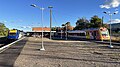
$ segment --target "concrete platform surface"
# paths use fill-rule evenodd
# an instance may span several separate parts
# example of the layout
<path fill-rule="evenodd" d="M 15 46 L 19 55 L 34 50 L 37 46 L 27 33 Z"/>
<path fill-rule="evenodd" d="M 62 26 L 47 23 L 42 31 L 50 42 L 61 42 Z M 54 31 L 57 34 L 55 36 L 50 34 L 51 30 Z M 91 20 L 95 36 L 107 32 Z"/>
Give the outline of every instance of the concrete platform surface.
<path fill-rule="evenodd" d="M 114 48 L 110 49 L 107 44 L 101 44 L 93 42 L 83 41 L 71 41 L 73 42 L 68 41 L 58 40 L 50 40 L 46 38 L 42 39 L 44 40 L 44 43 L 45 51 L 40 51 L 41 45 L 41 38 L 38 38 L 28 37 L 17 43 L 13 45 L 4 52 L 0 54 L 0 67 L 120 67 L 120 46 L 115 46 L 114 44 Z"/>
<path fill-rule="evenodd" d="M 46 50 L 44 51 L 40 51 L 41 45 L 41 39 L 37 38 L 28 38 L 28 40 L 26 44 L 20 54 L 16 60 L 14 64 L 14 67 L 98 67 L 120 67 L 120 46 L 115 46 L 114 48 L 116 49 L 111 49 L 107 47 L 109 45 L 103 44 L 99 44 L 91 42 L 62 42 L 55 40 L 50 40 L 46 38 L 44 38 L 44 45 Z"/>

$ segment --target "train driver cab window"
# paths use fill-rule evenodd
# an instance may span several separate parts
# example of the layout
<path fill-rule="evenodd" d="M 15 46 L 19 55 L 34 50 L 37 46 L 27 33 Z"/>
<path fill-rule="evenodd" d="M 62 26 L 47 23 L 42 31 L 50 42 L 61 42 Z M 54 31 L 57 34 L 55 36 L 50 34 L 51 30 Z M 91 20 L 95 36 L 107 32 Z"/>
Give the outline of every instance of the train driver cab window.
<path fill-rule="evenodd" d="M 15 36 L 17 34 L 15 33 L 9 33 L 10 36 Z"/>
<path fill-rule="evenodd" d="M 103 31 L 101 32 L 102 36 L 108 36 L 108 31 Z"/>

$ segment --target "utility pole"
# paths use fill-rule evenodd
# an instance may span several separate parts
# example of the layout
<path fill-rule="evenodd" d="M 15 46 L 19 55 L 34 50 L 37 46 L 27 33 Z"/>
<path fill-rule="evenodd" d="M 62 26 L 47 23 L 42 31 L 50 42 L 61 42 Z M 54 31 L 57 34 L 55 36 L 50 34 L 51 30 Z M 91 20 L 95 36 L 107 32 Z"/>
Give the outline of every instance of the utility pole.
<path fill-rule="evenodd" d="M 104 20 L 103 22 L 104 18 L 102 15 L 102 26 L 103 28 L 103 24 Z"/>
<path fill-rule="evenodd" d="M 48 7 L 50 10 L 50 40 L 51 38 L 51 33 L 52 21 L 52 8 L 54 7 L 50 6 Z"/>

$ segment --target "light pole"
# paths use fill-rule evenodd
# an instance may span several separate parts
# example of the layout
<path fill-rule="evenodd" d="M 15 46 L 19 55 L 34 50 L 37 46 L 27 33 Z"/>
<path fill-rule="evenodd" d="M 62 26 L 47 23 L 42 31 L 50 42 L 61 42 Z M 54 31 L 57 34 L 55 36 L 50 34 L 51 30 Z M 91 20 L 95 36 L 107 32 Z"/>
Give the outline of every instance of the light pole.
<path fill-rule="evenodd" d="M 112 48 L 113 48 L 113 46 L 111 42 L 111 28 L 112 16 L 113 14 L 117 14 L 119 12 L 117 11 L 113 12 L 115 13 L 111 13 L 110 11 L 108 12 L 102 12 L 109 15 L 110 17 L 110 43 L 109 47 Z"/>
<path fill-rule="evenodd" d="M 48 7 L 50 10 L 50 40 L 51 38 L 51 33 L 52 21 L 52 8 L 54 7 L 50 6 Z"/>
<path fill-rule="evenodd" d="M 66 34 L 65 36 L 64 36 L 67 41 L 67 23 L 66 24 L 62 24 L 63 27 L 64 25 L 63 30 L 65 26 L 64 34 Z"/>
<path fill-rule="evenodd" d="M 65 24 L 66 28 L 66 41 L 67 39 L 67 24 Z"/>
<path fill-rule="evenodd" d="M 62 38 L 62 28 L 61 30 L 61 40 Z"/>
<path fill-rule="evenodd" d="M 42 30 L 42 43 L 40 51 L 41 50 L 45 50 L 43 43 L 43 14 L 44 8 L 41 8 L 37 6 L 34 4 L 30 5 L 33 7 L 39 8 L 41 11 L 41 18 Z"/>

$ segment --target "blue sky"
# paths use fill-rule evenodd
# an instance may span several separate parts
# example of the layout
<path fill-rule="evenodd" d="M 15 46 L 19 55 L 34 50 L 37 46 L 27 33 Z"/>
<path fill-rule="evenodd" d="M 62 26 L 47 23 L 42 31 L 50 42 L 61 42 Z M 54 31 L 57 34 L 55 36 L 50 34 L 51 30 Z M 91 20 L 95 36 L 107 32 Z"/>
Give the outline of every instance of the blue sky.
<path fill-rule="evenodd" d="M 41 10 L 40 10 L 37 8 L 32 7 L 29 5 L 34 4 L 35 4 L 40 7 L 44 7 L 45 9 L 43 14 L 44 18 L 43 25 L 47 27 L 49 27 L 50 23 L 49 25 L 49 11 L 48 6 L 53 6 L 52 12 L 53 10 L 52 21 L 52 26 L 61 26 L 62 24 L 67 22 L 67 21 L 71 22 L 72 27 L 73 26 L 77 25 L 75 24 L 78 18 L 84 17 L 89 20 L 92 16 L 97 15 L 101 18 L 103 16 L 104 16 L 104 21 L 105 23 L 109 21 L 109 16 L 102 13 L 104 12 L 102 11 L 108 11 L 108 10 L 112 12 L 114 12 L 115 8 L 106 9 L 101 7 L 100 9 L 100 5 L 105 5 L 106 7 L 106 4 L 103 4 L 107 1 L 110 1 L 108 0 L 0 0 L 0 22 L 3 22 L 7 27 L 11 29 L 14 28 L 15 28 L 26 31 L 31 31 L 32 29 L 28 27 L 36 27 L 41 26 Z M 117 19 L 119 22 L 120 17 L 119 12 L 117 15 L 113 15 L 112 19 Z M 120 8 L 118 7 L 117 9 L 119 10 Z M 28 28 L 23 28 L 26 27 Z M 109 5 L 108 3 L 107 5 Z"/>

